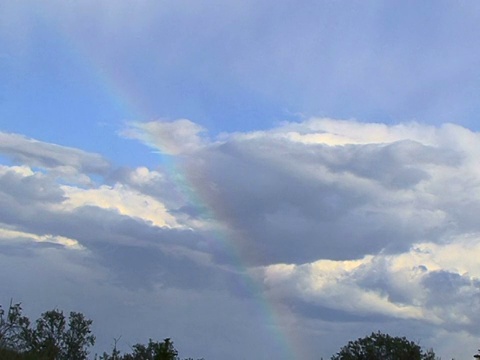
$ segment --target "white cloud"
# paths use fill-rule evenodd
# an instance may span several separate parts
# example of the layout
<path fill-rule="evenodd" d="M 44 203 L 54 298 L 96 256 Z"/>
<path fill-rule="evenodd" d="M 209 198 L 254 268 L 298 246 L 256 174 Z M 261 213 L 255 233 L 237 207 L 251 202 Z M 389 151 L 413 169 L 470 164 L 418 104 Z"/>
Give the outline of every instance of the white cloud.
<path fill-rule="evenodd" d="M 130 179 L 132 183 L 140 185 L 148 184 L 148 183 L 163 179 L 164 177 L 162 174 L 156 171 L 152 171 L 145 167 L 141 167 L 134 169 L 129 175 L 129 179 Z"/>
<path fill-rule="evenodd" d="M 87 174 L 92 173 L 104 175 L 110 170 L 110 164 L 101 155 L 87 152 L 74 148 L 38 141 L 19 134 L 13 134 L 0 132 L 0 153 L 1 153 L 24 165 L 52 170 L 58 174 L 64 176 L 70 180 L 75 179 L 75 174 L 80 176 L 78 180 L 83 183 L 88 182 Z"/>
<path fill-rule="evenodd" d="M 180 119 L 172 122 L 160 121 L 154 121 L 142 123 L 131 123 L 129 128 L 120 133 L 124 136 L 130 138 L 138 139 L 165 154 L 174 155 L 189 153 L 199 150 L 205 145 L 205 140 L 199 135 L 205 131 L 202 127 L 194 123 L 187 119 Z"/>
<path fill-rule="evenodd" d="M 77 240 L 69 238 L 63 236 L 47 235 L 42 235 L 40 236 L 35 234 L 18 231 L 0 227 L 0 240 L 7 241 L 17 241 L 20 239 L 27 239 L 35 242 L 44 243 L 50 243 L 62 245 L 68 248 L 73 249 L 80 250 L 84 248 L 79 244 Z"/>
<path fill-rule="evenodd" d="M 46 147 L 54 151 L 39 169 L 34 155 L 25 156 L 23 166 L 0 166 L 0 250 L 10 259 L 37 254 L 66 262 L 70 256 L 78 261 L 68 276 L 84 275 L 93 282 L 104 282 L 112 292 L 129 298 L 128 291 L 141 291 L 145 299 L 154 299 L 158 289 L 177 294 L 185 294 L 200 301 L 222 301 L 226 309 L 236 309 L 242 313 L 242 298 L 249 303 L 260 293 L 277 312 L 278 322 L 266 326 L 290 333 L 301 331 L 301 340 L 316 348 L 315 336 L 333 331 L 336 335 L 359 337 L 358 330 L 396 329 L 404 335 L 421 336 L 436 345 L 446 333 L 463 332 L 470 336 L 478 335 L 480 280 L 480 227 L 476 215 L 480 210 L 480 174 L 478 168 L 480 141 L 478 134 L 454 125 L 434 127 L 413 123 L 392 126 L 326 119 L 313 119 L 300 123 L 285 123 L 274 129 L 249 133 L 225 134 L 211 141 L 199 135 L 200 127 L 188 121 L 165 123 L 154 122 L 135 128 L 133 137 L 174 156 L 176 171 L 181 171 L 182 181 L 162 168 L 117 169 L 105 175 L 110 183 L 83 185 L 57 175 L 58 169 L 66 166 L 87 177 L 89 169 L 80 162 L 57 161 L 56 148 L 39 142 L 35 147 L 39 149 Z M 257 289 L 241 280 L 249 273 L 262 285 Z M 159 296 L 173 312 L 180 310 L 168 297 Z M 89 273 L 81 266 L 82 261 L 98 263 Z M 55 273 L 57 268 L 42 264 L 45 275 Z M 210 311 L 208 304 L 202 303 L 199 308 Z M 16 153 L 25 153 L 17 143 Z M 199 320 L 204 315 L 191 310 Z M 31 141 L 21 143 L 29 149 Z"/>
<path fill-rule="evenodd" d="M 433 145 L 435 140 L 435 136 L 438 131 L 435 127 L 422 125 L 416 122 L 406 123 L 391 126 L 381 123 L 366 123 L 353 120 L 338 120 L 326 118 L 312 118 L 300 123 L 293 123 L 285 122 L 278 127 L 271 130 L 246 133 L 234 133 L 233 137 L 239 139 L 268 138 L 272 137 L 302 143 L 309 145 L 319 144 L 323 144 L 331 146 L 342 145 L 379 144 L 407 140 L 417 141 L 427 145 Z M 224 134 L 224 138 L 228 138 L 228 134 Z"/>
<path fill-rule="evenodd" d="M 314 119 L 301 123 L 288 123 L 271 130 L 249 133 L 223 134 L 219 140 L 186 156 L 181 163 L 188 179 L 218 216 L 235 235 L 250 260 L 254 262 L 308 262 L 322 257 L 333 259 L 359 257 L 382 250 L 393 252 L 407 250 L 412 243 L 428 241 L 440 242 L 450 232 L 478 231 L 478 227 L 470 215 L 480 204 L 478 170 L 475 159 L 480 140 L 478 134 L 454 125 L 447 125 L 437 128 L 414 123 L 389 126 L 382 124 L 366 124 L 353 121 L 337 121 L 329 119 Z M 295 252 L 287 251 L 294 243 L 297 248 Z M 468 139 L 465 145 L 458 137 Z"/>
<path fill-rule="evenodd" d="M 451 329 L 464 327 L 473 328 L 479 319 L 476 314 L 480 309 L 480 304 L 477 300 L 480 290 L 480 270 L 477 259 L 480 253 L 480 234 L 452 239 L 450 243 L 444 244 L 423 243 L 414 245 L 410 251 L 394 255 L 378 254 L 357 260 L 343 261 L 319 260 L 310 264 L 296 265 L 273 265 L 257 269 L 256 274 L 262 279 L 268 291 L 280 301 L 291 299 L 346 312 L 352 315 L 357 314 L 383 315 L 399 319 L 411 318 L 428 322 Z"/>
<path fill-rule="evenodd" d="M 195 190 L 209 206 L 238 248 L 244 262 L 253 266 L 252 273 L 263 285 L 269 297 L 291 311 L 297 319 L 336 320 L 377 326 L 399 322 L 421 324 L 429 339 L 435 339 L 437 328 L 447 332 L 464 331 L 475 335 L 480 306 L 477 300 L 480 291 L 478 257 L 480 250 L 480 228 L 474 214 L 480 211 L 480 177 L 478 166 L 480 135 L 451 123 L 436 128 L 416 123 L 390 125 L 319 119 L 312 119 L 301 123 L 285 123 L 274 129 L 247 133 L 226 134 L 179 159 L 180 165 Z"/>
<path fill-rule="evenodd" d="M 94 189 L 84 189 L 65 185 L 61 187 L 65 194 L 65 200 L 57 206 L 65 210 L 70 211 L 83 206 L 93 206 L 116 211 L 121 214 L 146 221 L 156 226 L 165 227 L 178 227 L 179 225 L 174 217 L 169 213 L 164 204 L 152 197 L 141 193 L 121 184 L 116 184 L 112 186 L 103 185 Z"/>
<path fill-rule="evenodd" d="M 24 177 L 34 175 L 34 173 L 30 167 L 24 165 L 20 166 L 10 166 L 0 165 L 0 174 L 4 174 L 7 172 L 11 172 L 19 174 Z"/>

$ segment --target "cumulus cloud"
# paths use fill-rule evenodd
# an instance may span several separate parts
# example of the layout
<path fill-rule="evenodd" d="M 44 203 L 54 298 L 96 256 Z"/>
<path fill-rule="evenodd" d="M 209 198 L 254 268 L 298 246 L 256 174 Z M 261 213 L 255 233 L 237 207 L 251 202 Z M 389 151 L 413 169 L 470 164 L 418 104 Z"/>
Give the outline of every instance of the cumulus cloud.
<path fill-rule="evenodd" d="M 247 259 L 253 264 L 284 262 L 303 263 L 321 258 L 338 259 L 358 258 L 381 251 L 394 252 L 407 251 L 413 243 L 425 241 L 439 242 L 446 241 L 451 234 L 479 230 L 471 215 L 479 202 L 470 194 L 478 192 L 476 157 L 479 145 L 478 135 L 458 126 L 448 124 L 438 128 L 413 123 L 390 126 L 382 124 L 365 124 L 354 121 L 337 121 L 329 119 L 312 119 L 303 123 L 287 123 L 268 131 L 226 135 L 182 158 L 181 166 L 198 194 L 230 232 Z M 148 132 L 142 137 L 155 137 L 155 132 Z"/>
<path fill-rule="evenodd" d="M 407 252 L 395 255 L 380 254 L 356 260 L 343 261 L 321 260 L 309 264 L 293 265 L 278 264 L 257 269 L 257 274 L 273 297 L 290 304 L 300 312 L 308 311 L 308 316 L 329 317 L 332 311 L 342 313 L 344 318 L 352 320 L 361 315 L 371 318 L 378 316 L 399 320 L 404 319 L 413 319 L 441 326 L 452 331 L 467 330 L 476 333 L 480 306 L 478 299 L 480 288 L 480 274 L 478 265 L 473 259 L 477 258 L 480 250 L 480 236 L 478 235 L 456 239 L 449 244 L 440 245 L 431 243 L 417 244 Z"/>
<path fill-rule="evenodd" d="M 0 281 L 3 289 L 8 289 L 9 293 L 0 295 L 0 304 L 7 304 L 12 295 L 15 301 L 22 301 L 28 315 L 35 317 L 42 311 L 55 307 L 83 312 L 94 320 L 99 352 L 109 349 L 112 337 L 120 334 L 128 340 L 118 345 L 125 351 L 135 342 L 144 342 L 149 338 L 173 337 L 184 354 L 194 356 L 225 357 L 232 351 L 232 345 L 238 338 L 255 345 L 259 352 L 267 356 L 275 346 L 255 298 L 251 298 L 243 271 L 230 263 L 219 265 L 212 260 L 211 253 L 224 251 L 223 244 L 218 244 L 214 234 L 192 226 L 193 222 L 177 221 L 176 216 L 181 216 L 185 200 L 171 195 L 172 189 L 160 189 L 170 184 L 162 173 L 144 168 L 124 170 L 110 177 L 118 180 L 115 184 L 92 186 L 86 189 L 50 175 L 49 169 L 38 170 L 29 166 L 12 166 L 2 165 L 0 171 Z M 205 350 L 204 346 L 214 336 L 220 344 L 214 348 Z M 247 354 L 242 344 L 233 346 L 235 352 Z M 252 314 L 256 315 L 255 326 L 260 330 L 252 334 Z M 162 196 L 169 194 L 168 206 L 161 202 Z M 216 317 L 220 311 L 231 316 Z M 140 328 L 131 324 L 141 324 Z"/>
<path fill-rule="evenodd" d="M 181 163 L 191 183 L 220 220 L 227 226 L 247 258 L 254 264 L 283 262 L 303 263 L 321 258 L 338 259 L 353 259 L 381 251 L 394 252 L 407 251 L 412 243 L 424 241 L 440 242 L 446 240 L 451 232 L 477 231 L 478 227 L 471 217 L 479 203 L 474 194 L 478 193 L 476 157 L 479 142 L 478 135 L 455 125 L 448 125 L 438 128 L 416 124 L 390 126 L 379 124 L 364 124 L 354 121 L 312 120 L 302 123 L 286 124 L 272 130 L 252 133 L 225 135 L 220 140 L 189 155 Z M 343 141 L 333 141 L 332 137 L 341 138 Z"/>
<path fill-rule="evenodd" d="M 385 324 L 400 321 L 420 323 L 450 331 L 476 332 L 473 327 L 477 320 L 480 271 L 476 262 L 480 229 L 474 218 L 480 204 L 478 158 L 480 147 L 480 136 L 470 130 L 451 124 L 435 127 L 414 123 L 393 125 L 361 123 L 353 120 L 311 119 L 300 123 L 285 123 L 273 129 L 248 133 L 223 134 L 217 139 L 178 159 L 179 165 L 197 194 L 223 226 L 228 237 L 234 242 L 244 261 L 251 266 L 252 274 L 262 283 L 267 295 L 301 317 L 325 321 L 368 322 L 375 321 Z"/>
<path fill-rule="evenodd" d="M 116 182 L 112 185 L 101 184 L 87 188 L 64 181 L 51 173 L 55 171 L 54 165 L 38 170 L 27 165 L 17 166 L 0 165 L 0 238 L 4 249 L 11 249 L 31 243 L 58 246 L 87 252 L 100 261 L 126 286 L 152 286 L 156 281 L 173 287 L 204 286 L 217 286 L 233 276 L 231 272 L 217 271 L 206 250 L 214 252 L 221 249 L 211 240 L 207 231 L 195 231 L 191 228 L 200 222 L 188 221 L 188 216 L 181 216 L 180 209 L 185 202 L 175 203 L 175 198 L 170 198 L 169 206 L 162 202 L 161 195 L 173 191 L 167 190 L 150 191 L 155 183 L 165 185 L 165 180 L 161 173 L 141 168 L 124 171 L 124 183 Z M 49 144 L 39 143 L 35 146 L 48 148 Z M 88 171 L 80 166 L 78 171 Z M 175 214 L 180 215 L 178 222 Z"/>
<path fill-rule="evenodd" d="M 91 168 L 82 162 L 98 157 L 75 149 L 66 149 L 79 156 L 75 160 L 62 159 L 60 148 L 18 136 L 6 136 L 18 144 L 1 150 L 21 164 L 0 166 L 0 252 L 4 258 L 25 261 L 25 257 L 58 258 L 61 263 L 74 259 L 73 273 L 84 274 L 89 281 L 107 284 L 111 291 L 129 297 L 130 292 L 142 292 L 148 300 L 158 296 L 172 309 L 178 309 L 168 296 L 158 295 L 158 290 L 221 302 L 226 309 L 233 303 L 238 310 L 259 295 L 275 306 L 278 323 L 271 325 L 292 333 L 301 333 L 303 340 L 313 346 L 315 334 L 332 331 L 353 338 L 376 328 L 405 330 L 438 343 L 449 333 L 464 332 L 471 340 L 478 335 L 480 280 L 480 228 L 476 215 L 480 210 L 480 136 L 470 130 L 451 124 L 435 127 L 413 123 L 393 125 L 363 124 L 353 120 L 311 119 L 300 123 L 284 123 L 273 129 L 248 133 L 223 134 L 212 141 L 201 135 L 201 127 L 186 120 L 131 125 L 129 136 L 172 156 L 171 168 L 119 168 L 103 173 L 105 182 L 86 187 L 57 176 L 58 167 L 71 166 L 78 174 L 88 176 Z M 29 149 L 33 144 L 40 151 L 50 148 L 51 153 L 40 160 Z M 42 271 L 49 276 L 54 270 L 43 264 Z M 417 333 L 409 328 L 412 323 L 419 325 Z"/>
<path fill-rule="evenodd" d="M 65 199 L 60 206 L 65 210 L 72 210 L 84 206 L 93 206 L 117 211 L 121 214 L 140 219 L 150 222 L 154 225 L 162 227 L 174 227 L 179 226 L 175 218 L 167 210 L 164 204 L 152 197 L 133 190 L 128 187 L 121 184 L 117 184 L 113 186 L 103 185 L 95 189 L 83 189 L 71 186 L 61 186 L 65 194 Z"/>

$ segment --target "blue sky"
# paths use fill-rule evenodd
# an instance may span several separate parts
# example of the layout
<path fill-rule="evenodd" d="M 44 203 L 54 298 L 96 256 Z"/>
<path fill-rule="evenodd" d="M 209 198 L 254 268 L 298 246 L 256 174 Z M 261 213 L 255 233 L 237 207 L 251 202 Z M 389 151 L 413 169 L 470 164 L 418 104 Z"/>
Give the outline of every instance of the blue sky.
<path fill-rule="evenodd" d="M 480 93 L 480 4 L 473 1 L 148 1 L 4 2 L 0 4 L 0 270 L 0 299 L 4 304 L 13 296 L 38 313 L 54 306 L 86 312 L 95 321 L 100 351 L 109 347 L 112 339 L 122 335 L 124 349 L 136 341 L 171 336 L 185 356 L 243 359 L 247 348 L 258 348 L 259 358 L 306 359 L 327 358 L 348 340 L 379 330 L 405 335 L 437 350 L 445 358 L 471 356 L 478 347 L 478 316 L 480 231 L 475 215 L 480 208 L 480 176 L 478 172 Z M 130 326 L 133 318 L 143 322 L 141 330 Z M 205 345 L 218 338 L 215 349 Z"/>
<path fill-rule="evenodd" d="M 92 141 L 91 136 L 109 137 L 108 143 L 118 140 L 109 135 L 125 121 L 188 118 L 203 125 L 212 132 L 264 129 L 284 120 L 296 121 L 303 116 L 326 116 L 345 119 L 355 118 L 361 121 L 395 123 L 414 120 L 431 124 L 454 122 L 474 129 L 477 111 L 479 50 L 477 45 L 478 23 L 478 5 L 473 2 L 421 2 L 304 2 L 198 2 L 143 2 L 136 5 L 108 2 L 98 6 L 92 2 L 73 4 L 52 1 L 34 5 L 24 1 L 2 5 L 1 114 L 6 130 L 24 132 L 28 126 L 30 136 L 75 145 L 84 144 L 94 151 L 107 151 L 100 141 Z M 10 123 L 21 124 L 26 128 L 11 127 Z"/>

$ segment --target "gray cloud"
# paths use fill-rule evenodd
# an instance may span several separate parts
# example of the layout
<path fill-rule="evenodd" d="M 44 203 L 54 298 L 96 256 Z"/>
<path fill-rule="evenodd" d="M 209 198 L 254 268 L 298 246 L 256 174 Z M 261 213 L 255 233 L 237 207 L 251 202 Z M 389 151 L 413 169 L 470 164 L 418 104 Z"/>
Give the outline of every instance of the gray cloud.
<path fill-rule="evenodd" d="M 225 135 L 215 142 L 178 160 L 189 181 L 201 199 L 225 228 L 225 233 L 238 247 L 243 260 L 252 265 L 261 265 L 257 278 L 274 302 L 280 303 L 298 319 L 327 323 L 361 324 L 382 329 L 419 327 L 419 332 L 408 330 L 409 335 L 420 334 L 434 343 L 441 344 L 438 328 L 446 333 L 462 331 L 472 340 L 479 333 L 475 330 L 478 286 L 475 277 L 480 274 L 471 261 L 464 262 L 465 254 L 452 258 L 456 250 L 478 245 L 475 234 L 468 242 L 463 236 L 478 233 L 479 227 L 472 219 L 480 202 L 477 196 L 478 178 L 476 160 L 480 147 L 480 140 L 477 134 L 453 125 L 433 128 L 416 124 L 394 127 L 379 126 L 354 122 L 312 121 L 298 124 L 288 124 L 263 132 Z M 468 269 L 477 275 L 462 274 L 455 266 Z M 225 261 L 213 253 L 217 261 Z"/>
<path fill-rule="evenodd" d="M 178 212 L 180 207 L 187 207 L 191 208 L 186 198 L 179 185 L 175 180 L 175 174 L 171 174 L 165 169 L 159 168 L 155 170 L 151 170 L 145 167 L 140 167 L 135 169 L 124 167 L 114 169 L 108 176 L 106 180 L 110 183 L 119 183 L 128 185 L 129 187 L 137 190 L 142 193 L 152 197 L 166 204 L 170 212 Z M 194 215 L 192 211 L 186 210 L 185 212 L 181 211 L 179 215 L 184 213 L 188 215 Z"/>
<path fill-rule="evenodd" d="M 24 165 L 0 167 L 0 232 L 1 284 L 26 298 L 44 286 L 62 304 L 74 306 L 91 292 L 102 310 L 85 305 L 101 322 L 117 313 L 128 312 L 124 320 L 118 318 L 112 328 L 128 327 L 130 319 L 146 321 L 142 336 L 152 337 L 151 312 L 168 330 L 167 336 L 195 335 L 178 322 L 203 322 L 200 328 L 226 341 L 225 348 L 211 349 L 210 356 L 225 354 L 239 338 L 229 337 L 228 328 L 267 355 L 273 343 L 260 345 L 272 328 L 303 335 L 295 340 L 313 352 L 319 348 L 315 339 L 322 331 L 337 335 L 325 356 L 329 356 L 341 343 L 378 329 L 424 338 L 432 346 L 445 343 L 446 334 L 462 333 L 473 344 L 476 330 L 480 269 L 474 255 L 478 252 L 480 228 L 475 216 L 479 207 L 477 161 L 480 150 L 479 135 L 451 125 L 434 129 L 420 125 L 386 127 L 352 122 L 314 121 L 286 125 L 264 132 L 228 134 L 172 159 L 183 178 L 164 169 L 122 168 L 105 173 L 108 184 L 74 186 L 56 175 L 57 166 L 43 165 L 41 171 L 35 170 L 37 160 L 26 159 Z M 272 308 L 277 324 L 267 321 L 262 307 Z M 79 175 L 88 175 L 81 161 L 72 163 Z M 105 345 L 115 335 L 99 329 Z M 251 335 L 252 321 L 263 335 L 254 339 Z M 203 344 L 194 342 L 190 348 L 195 356 Z M 219 320 L 217 305 L 229 314 Z M 141 336 L 128 329 L 124 336 Z M 282 351 L 279 358 L 292 358 Z M 49 303 L 45 294 L 42 305 Z"/>
<path fill-rule="evenodd" d="M 51 234 L 73 239 L 97 256 L 99 261 L 116 275 L 118 281 L 128 286 L 150 286 L 156 283 L 162 283 L 169 286 L 178 287 L 216 287 L 215 282 L 222 280 L 216 275 L 230 277 L 234 275 L 224 271 L 209 264 L 208 255 L 202 255 L 205 250 L 200 248 L 199 244 L 205 241 L 205 234 L 195 233 L 189 230 L 159 228 L 138 220 L 110 211 L 94 207 L 82 207 L 70 213 L 49 212 L 41 209 L 34 211 L 21 217 L 12 214 L 8 217 L 0 215 L 0 222 L 6 223 L 18 230 L 42 235 Z"/>
<path fill-rule="evenodd" d="M 238 291 L 237 286 L 242 286 L 238 279 L 244 275 L 233 268 L 222 269 L 214 264 L 210 258 L 212 252 L 225 259 L 231 259 L 224 246 L 209 239 L 215 236 L 207 231 L 194 231 L 188 228 L 177 228 L 159 227 L 141 219 L 124 215 L 113 209 L 106 209 L 86 204 L 67 211 L 62 208 L 63 201 L 67 198 L 59 183 L 47 175 L 41 173 L 23 174 L 7 168 L 0 177 L 0 224 L 16 231 L 37 235 L 45 238 L 43 243 L 39 243 L 35 246 L 61 246 L 52 242 L 47 238 L 58 236 L 74 240 L 93 254 L 104 267 L 112 271 L 119 283 L 131 287 L 150 287 L 159 283 L 171 287 L 194 288 L 229 288 L 233 291 Z M 15 242 L 2 249 L 7 253 L 15 250 Z"/>
<path fill-rule="evenodd" d="M 480 282 L 478 278 L 456 272 L 445 270 L 438 270 L 428 273 L 423 280 L 422 283 L 428 294 L 426 302 L 426 306 L 433 309 L 441 315 L 445 322 L 445 326 L 453 331 L 457 331 L 466 330 L 478 336 L 479 335 L 478 324 L 480 320 Z"/>
<path fill-rule="evenodd" d="M 290 359 L 280 339 L 273 338 L 266 323 L 268 316 L 258 304 L 256 298 L 232 296 L 231 292 L 220 289 L 177 287 L 162 283 L 150 288 L 125 286 L 102 259 L 94 254 L 60 248 L 25 246 L 30 249 L 31 255 L 4 253 L 0 245 L 0 284 L 10 292 L 0 294 L 0 304 L 6 305 L 14 295 L 14 301 L 21 301 L 27 315 L 34 318 L 47 309 L 58 308 L 68 311 L 80 311 L 94 320 L 93 329 L 97 339 L 97 345 L 94 351 L 101 352 L 110 348 L 114 337 L 121 337 L 118 347 L 124 351 L 130 351 L 130 347 L 137 342 L 145 343 L 149 338 L 158 339 L 172 337 L 182 356 L 203 357 L 212 359 L 236 356 L 242 358 L 251 354 L 251 347 L 246 348 L 245 343 L 255 347 L 256 353 L 265 358 L 273 354 L 279 359 Z M 134 274 L 138 269 L 132 266 L 132 259 L 126 259 L 123 275 L 129 270 Z M 180 267 L 168 270 L 169 276 L 174 277 L 176 272 L 183 271 Z M 215 346 L 204 345 L 215 338 Z M 131 256 L 146 254 L 136 251 Z M 115 257 L 114 250 L 109 256 Z"/>
<path fill-rule="evenodd" d="M 8 169 L 0 174 L 0 194 L 5 197 L 9 197 L 11 202 L 15 202 L 23 206 L 32 202 L 51 203 L 61 202 L 64 198 L 64 193 L 58 186 L 53 179 L 40 173 L 32 174 L 28 176 L 24 176 L 14 171 L 9 171 Z"/>
<path fill-rule="evenodd" d="M 31 139 L 19 134 L 13 134 L 0 132 L 0 153 L 11 158 L 15 161 L 23 164 L 50 169 L 61 169 L 63 167 L 71 167 L 82 173 L 106 174 L 110 168 L 109 164 L 101 155 L 90 153 L 77 149 L 38 141 Z"/>
<path fill-rule="evenodd" d="M 476 198 L 466 202 L 444 193 L 440 188 L 446 186 L 446 181 L 463 181 L 460 174 L 463 168 L 472 173 L 474 169 L 462 163 L 467 160 L 461 151 L 447 147 L 427 145 L 414 141 L 395 141 L 380 143 L 333 146 L 315 143 L 311 144 L 279 138 L 277 133 L 266 133 L 261 136 L 228 139 L 188 157 L 183 167 L 197 190 L 222 221 L 226 222 L 251 263 L 306 262 L 321 258 L 342 259 L 356 258 L 383 250 L 396 252 L 407 250 L 412 243 L 425 240 L 440 241 L 445 230 L 468 221 L 469 208 L 479 206 Z M 472 221 L 462 227 L 470 226 L 476 228 Z M 441 202 L 456 203 L 449 206 Z"/>

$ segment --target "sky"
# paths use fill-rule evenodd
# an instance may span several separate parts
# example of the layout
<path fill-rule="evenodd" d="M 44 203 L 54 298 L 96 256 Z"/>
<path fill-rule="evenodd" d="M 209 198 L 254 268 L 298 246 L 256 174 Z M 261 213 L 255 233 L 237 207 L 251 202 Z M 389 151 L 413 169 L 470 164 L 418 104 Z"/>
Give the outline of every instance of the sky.
<path fill-rule="evenodd" d="M 50 308 L 82 312 L 92 320 L 97 343 L 92 353 L 111 349 L 116 338 L 120 349 L 128 351 L 133 344 L 171 337 L 182 357 L 217 359 L 286 359 L 310 360 L 330 357 L 349 341 L 377 331 L 410 338 L 446 359 L 470 358 L 480 346 L 480 223 L 477 215 L 480 211 L 480 3 L 475 1 L 291 1 L 287 0 L 171 1 L 17 1 L 0 1 L 0 304 L 7 305 L 11 298 L 22 303 L 26 314 L 34 318 Z"/>

